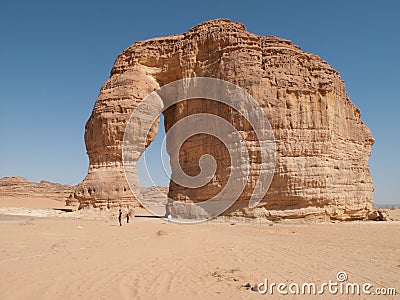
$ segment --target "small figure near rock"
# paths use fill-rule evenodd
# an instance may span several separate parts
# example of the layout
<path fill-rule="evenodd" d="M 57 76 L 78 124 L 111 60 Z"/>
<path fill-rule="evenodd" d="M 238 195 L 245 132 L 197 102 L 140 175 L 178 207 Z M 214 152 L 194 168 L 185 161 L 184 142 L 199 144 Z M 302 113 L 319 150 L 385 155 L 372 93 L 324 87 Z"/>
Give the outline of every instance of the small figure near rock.
<path fill-rule="evenodd" d="M 129 223 L 129 213 L 127 213 L 126 218 L 126 222 Z"/>
<path fill-rule="evenodd" d="M 119 214 L 118 218 L 120 226 L 122 226 L 122 212 L 120 208 L 119 210 Z"/>
<path fill-rule="evenodd" d="M 170 213 L 167 218 L 168 219 L 168 223 L 171 223 L 172 221 L 172 217 Z"/>

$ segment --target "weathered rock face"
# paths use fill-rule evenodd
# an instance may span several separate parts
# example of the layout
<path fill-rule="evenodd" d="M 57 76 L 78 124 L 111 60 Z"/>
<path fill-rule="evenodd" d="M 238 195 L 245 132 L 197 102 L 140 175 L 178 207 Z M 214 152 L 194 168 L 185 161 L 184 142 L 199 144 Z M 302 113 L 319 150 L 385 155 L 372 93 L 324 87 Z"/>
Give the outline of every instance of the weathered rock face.
<path fill-rule="evenodd" d="M 75 187 L 68 185 L 50 182 L 43 180 L 40 183 L 32 182 L 25 178 L 21 177 L 5 177 L 0 179 L 0 198 L 4 197 L 21 198 L 43 198 L 55 200 L 62 202 L 73 192 Z"/>
<path fill-rule="evenodd" d="M 105 207 L 138 205 L 127 184 L 122 165 L 122 143 L 125 127 L 132 111 L 144 97 L 159 87 L 179 79 L 191 77 L 213 77 L 233 83 L 245 89 L 262 107 L 272 126 L 276 140 L 277 162 L 275 173 L 271 186 L 263 201 L 254 209 L 247 208 L 247 202 L 254 186 L 256 172 L 251 176 L 241 197 L 227 213 L 236 216 L 261 217 L 275 220 L 285 218 L 307 218 L 347 220 L 364 218 L 372 208 L 373 187 L 368 165 L 368 161 L 374 141 L 369 130 L 360 120 L 360 112 L 352 103 L 346 93 L 344 84 L 337 72 L 318 56 L 304 52 L 289 41 L 271 36 L 259 36 L 249 33 L 243 25 L 225 20 L 214 20 L 199 25 L 183 34 L 137 42 L 125 50 L 118 56 L 109 78 L 102 87 L 91 116 L 86 125 L 85 140 L 90 162 L 88 175 L 75 191 L 74 196 L 80 203 L 80 207 Z M 229 160 L 222 145 L 213 137 L 199 135 L 191 138 L 181 149 L 180 158 L 182 169 L 192 176 L 198 173 L 198 157 L 211 152 L 218 162 L 219 167 L 215 177 L 204 187 L 192 190 L 170 183 L 169 195 L 173 199 L 183 201 L 201 201 L 217 193 L 226 181 Z M 173 107 L 164 112 L 166 130 L 183 117 L 199 112 L 216 113 L 231 121 L 248 142 L 252 168 L 257 169 L 257 147 L 252 147 L 252 138 L 247 123 L 238 119 L 237 114 L 220 104 L 205 100 L 189 100 Z M 148 145 L 154 138 L 158 128 L 156 123 L 148 136 L 137 137 L 146 140 Z"/>

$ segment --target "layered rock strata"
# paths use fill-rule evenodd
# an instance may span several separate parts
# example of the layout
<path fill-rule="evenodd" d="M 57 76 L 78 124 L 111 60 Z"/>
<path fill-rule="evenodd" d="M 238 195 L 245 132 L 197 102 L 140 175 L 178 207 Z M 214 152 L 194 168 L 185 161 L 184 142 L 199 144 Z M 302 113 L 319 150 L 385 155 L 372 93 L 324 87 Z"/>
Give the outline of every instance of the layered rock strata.
<path fill-rule="evenodd" d="M 39 183 L 30 181 L 23 177 L 5 177 L 0 179 L 0 200 L 2 197 L 21 198 L 36 198 L 49 199 L 56 200 L 62 202 L 74 191 L 75 187 L 73 186 L 50 182 L 45 180 L 40 181 Z"/>
<path fill-rule="evenodd" d="M 299 218 L 329 220 L 348 220 L 364 218 L 372 208 L 373 188 L 368 162 L 374 140 L 367 126 L 362 123 L 359 111 L 349 99 L 340 75 L 326 62 L 316 55 L 305 52 L 289 41 L 272 36 L 259 36 L 248 32 L 243 24 L 220 19 L 203 23 L 191 29 L 187 33 L 137 42 L 123 51 L 117 58 L 111 72 L 110 78 L 102 86 L 91 116 L 86 125 L 85 140 L 90 163 L 87 178 L 75 189 L 74 196 L 82 207 L 92 207 L 138 206 L 125 178 L 122 163 L 122 145 L 124 130 L 132 111 L 148 94 L 162 86 L 179 79 L 194 77 L 209 77 L 221 79 L 237 85 L 244 89 L 261 105 L 274 131 L 276 146 L 276 163 L 275 174 L 269 190 L 257 208 L 249 209 L 247 203 L 257 180 L 257 172 L 252 172 L 244 190 L 235 205 L 225 213 L 232 216 L 258 217 L 274 220 Z M 189 175 L 196 175 L 199 171 L 198 160 L 203 154 L 210 153 L 217 159 L 219 169 L 210 182 L 201 188 L 189 189 L 171 182 L 168 196 L 175 200 L 192 202 L 203 201 L 219 192 L 223 187 L 229 175 L 229 157 L 218 140 L 209 136 L 200 135 L 191 138 L 182 148 L 180 154 L 181 167 Z M 209 100 L 195 99 L 175 105 L 164 112 L 166 130 L 183 117 L 199 112 L 207 112 L 217 114 L 230 121 L 246 140 L 251 159 L 251 170 L 257 170 L 258 156 L 250 128 L 235 112 L 219 103 L 213 103 Z M 146 145 L 150 144 L 159 128 L 155 123 L 148 136 L 138 136 L 138 140 L 146 139 Z"/>

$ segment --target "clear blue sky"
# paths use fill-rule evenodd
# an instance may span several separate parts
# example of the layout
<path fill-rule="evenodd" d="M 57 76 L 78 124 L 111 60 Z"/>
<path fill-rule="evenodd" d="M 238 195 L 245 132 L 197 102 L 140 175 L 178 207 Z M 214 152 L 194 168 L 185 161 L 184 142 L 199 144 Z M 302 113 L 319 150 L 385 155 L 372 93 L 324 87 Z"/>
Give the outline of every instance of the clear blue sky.
<path fill-rule="evenodd" d="M 400 162 L 398 151 L 400 147 L 398 117 L 400 106 L 399 91 L 400 1 L 297 1 L 155 1 L 148 1 L 42 1 L 9 1 L 1 3 L 0 18 L 0 141 L 0 177 L 21 175 L 36 182 L 42 179 L 71 184 L 78 184 L 86 175 L 88 164 L 83 138 L 85 123 L 89 117 L 100 88 L 107 77 L 116 57 L 122 50 L 138 40 L 184 32 L 197 24 L 210 19 L 225 18 L 244 23 L 249 31 L 261 35 L 274 35 L 288 39 L 301 46 L 303 50 L 319 55 L 339 71 L 346 84 L 349 96 L 361 111 L 363 120 L 370 128 L 376 140 L 370 162 L 375 188 L 375 202 L 380 203 L 400 203 L 398 194 Z M 159 176 L 157 184 L 165 183 Z"/>

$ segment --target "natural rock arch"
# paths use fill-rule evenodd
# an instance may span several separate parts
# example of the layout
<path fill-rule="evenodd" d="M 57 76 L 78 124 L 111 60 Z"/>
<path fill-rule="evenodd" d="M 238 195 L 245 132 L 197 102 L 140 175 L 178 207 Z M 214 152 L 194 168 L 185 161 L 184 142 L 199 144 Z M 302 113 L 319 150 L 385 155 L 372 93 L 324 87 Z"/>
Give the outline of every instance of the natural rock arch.
<path fill-rule="evenodd" d="M 133 109 L 150 93 L 161 86 L 179 79 L 191 77 L 211 77 L 225 80 L 243 88 L 258 101 L 270 121 L 276 139 L 277 163 L 272 184 L 262 203 L 256 209 L 248 209 L 246 204 L 253 183 L 251 178 L 238 202 L 226 213 L 237 216 L 262 217 L 273 220 L 282 218 L 357 219 L 364 218 L 372 207 L 373 187 L 368 165 L 368 161 L 374 141 L 369 130 L 360 120 L 360 113 L 346 94 L 345 87 L 338 72 L 316 55 L 306 53 L 289 41 L 271 36 L 259 36 L 248 32 L 242 24 L 220 19 L 201 24 L 183 34 L 137 42 L 123 51 L 116 60 L 109 79 L 102 86 L 91 116 L 86 124 L 85 139 L 90 164 L 87 176 L 74 192 L 74 198 L 78 200 L 80 208 L 93 206 L 103 208 L 139 205 L 127 185 L 122 164 L 122 142 L 126 124 Z M 210 102 L 192 100 L 175 106 L 164 113 L 166 130 L 182 117 L 198 111 L 215 111 L 234 122 L 236 117 L 235 112 Z M 171 198 L 183 201 L 202 201 L 206 197 L 217 192 L 226 175 L 222 169 L 214 180 L 201 189 L 189 190 L 171 183 L 169 193 Z M 204 137 L 198 137 L 182 151 L 182 168 L 189 172 L 196 172 L 196 157 L 211 148 L 224 164 L 224 155 L 221 147 L 209 137 L 207 147 L 203 146 Z M 148 145 L 153 140 L 159 126 L 155 123 L 146 139 Z M 239 129 L 245 132 L 248 128 L 242 122 Z"/>

